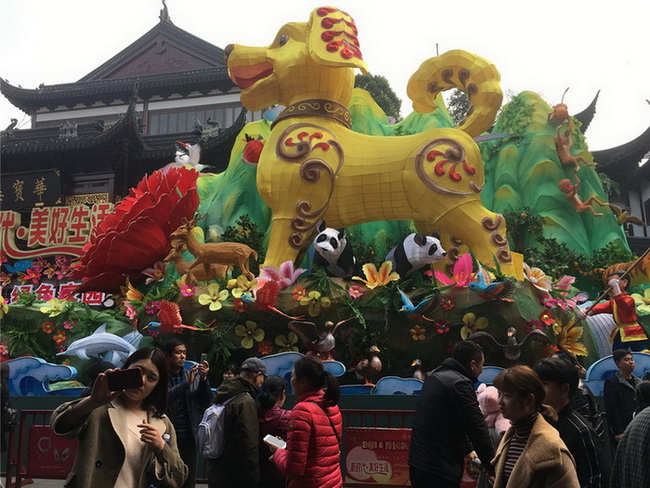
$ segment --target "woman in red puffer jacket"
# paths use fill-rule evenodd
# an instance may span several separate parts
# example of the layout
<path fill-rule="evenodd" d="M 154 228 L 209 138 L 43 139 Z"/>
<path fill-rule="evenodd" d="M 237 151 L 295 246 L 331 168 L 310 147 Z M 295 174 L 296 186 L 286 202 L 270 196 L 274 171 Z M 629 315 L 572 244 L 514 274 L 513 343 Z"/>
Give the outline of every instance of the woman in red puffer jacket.
<path fill-rule="evenodd" d="M 337 380 L 332 374 L 326 372 L 320 360 L 305 356 L 294 363 L 291 381 L 293 392 L 296 396 L 296 403 L 291 412 L 286 449 L 279 449 L 269 446 L 274 453 L 273 459 L 282 475 L 288 478 L 288 488 L 337 488 L 342 486 L 342 477 L 340 467 L 340 442 L 342 435 L 342 417 L 337 405 L 339 398 L 339 389 Z"/>

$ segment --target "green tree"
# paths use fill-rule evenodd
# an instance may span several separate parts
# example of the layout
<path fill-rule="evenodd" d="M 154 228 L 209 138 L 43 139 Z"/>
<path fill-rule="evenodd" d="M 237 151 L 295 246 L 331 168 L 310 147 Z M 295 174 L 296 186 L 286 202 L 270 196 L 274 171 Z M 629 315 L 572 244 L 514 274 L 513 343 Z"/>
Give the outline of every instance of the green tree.
<path fill-rule="evenodd" d="M 597 172 L 597 174 L 601 181 L 603 188 L 607 195 L 609 200 L 610 199 L 615 196 L 619 196 L 621 194 L 620 187 L 619 183 L 612 179 L 605 173 Z"/>
<path fill-rule="evenodd" d="M 456 124 L 457 125 L 461 122 L 466 115 L 470 107 L 469 103 L 469 99 L 465 92 L 458 90 L 452 90 L 448 103 L 448 110 L 450 115 Z"/>
<path fill-rule="evenodd" d="M 401 108 L 401 101 L 390 86 L 388 80 L 384 77 L 379 75 L 363 74 L 358 74 L 355 78 L 355 87 L 361 88 L 368 91 L 377 104 L 380 106 L 387 116 L 394 117 L 396 121 L 401 120 L 400 112 Z"/>

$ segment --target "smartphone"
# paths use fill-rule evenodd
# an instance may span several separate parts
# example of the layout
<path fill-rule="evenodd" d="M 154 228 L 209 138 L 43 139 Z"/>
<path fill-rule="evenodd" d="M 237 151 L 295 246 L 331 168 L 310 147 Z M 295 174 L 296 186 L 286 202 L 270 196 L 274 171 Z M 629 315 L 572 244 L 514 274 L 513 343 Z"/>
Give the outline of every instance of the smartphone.
<path fill-rule="evenodd" d="M 139 387 L 143 384 L 141 368 L 132 368 L 130 369 L 120 370 L 106 373 L 107 382 L 109 390 L 116 391 Z"/>
<path fill-rule="evenodd" d="M 283 440 L 271 435 L 272 434 L 268 434 L 262 439 L 268 444 L 272 444 L 276 446 L 281 449 L 287 448 L 286 447 L 286 442 Z"/>
<path fill-rule="evenodd" d="M 207 361 L 207 353 L 202 353 L 200 357 L 200 361 L 199 364 L 201 364 L 205 361 Z"/>

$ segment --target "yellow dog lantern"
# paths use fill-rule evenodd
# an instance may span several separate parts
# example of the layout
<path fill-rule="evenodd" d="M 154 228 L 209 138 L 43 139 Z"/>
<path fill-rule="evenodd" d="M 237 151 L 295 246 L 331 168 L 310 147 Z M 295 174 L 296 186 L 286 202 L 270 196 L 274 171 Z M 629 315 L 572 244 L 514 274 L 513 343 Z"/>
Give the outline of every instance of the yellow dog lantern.
<path fill-rule="evenodd" d="M 435 110 L 435 98 L 441 91 L 454 87 L 467 92 L 472 107 L 465 122 L 453 129 L 437 129 L 414 135 L 389 137 L 369 136 L 352 131 L 348 105 L 353 89 L 355 68 L 366 69 L 359 46 L 355 23 L 348 14 L 332 7 L 322 7 L 313 11 L 308 23 L 289 23 L 282 27 L 269 47 L 227 46 L 226 51 L 230 77 L 242 90 L 241 101 L 249 110 L 259 110 L 274 104 L 287 106 L 275 121 L 258 163 L 257 189 L 272 211 L 270 240 L 264 266 L 279 266 L 283 262 L 296 259 L 301 248 L 308 244 L 318 220 L 324 219 L 329 227 L 343 227 L 366 222 L 388 220 L 413 220 L 420 231 L 427 233 L 436 230 L 448 236 L 452 242 L 466 244 L 481 262 L 493 262 L 495 256 L 505 271 L 513 275 L 512 257 L 507 244 L 504 218 L 484 208 L 479 200 L 485 176 L 479 150 L 472 138 L 491 126 L 502 99 L 498 73 L 491 63 L 465 51 L 452 51 L 425 61 L 409 81 L 408 92 L 417 111 L 426 112 Z"/>

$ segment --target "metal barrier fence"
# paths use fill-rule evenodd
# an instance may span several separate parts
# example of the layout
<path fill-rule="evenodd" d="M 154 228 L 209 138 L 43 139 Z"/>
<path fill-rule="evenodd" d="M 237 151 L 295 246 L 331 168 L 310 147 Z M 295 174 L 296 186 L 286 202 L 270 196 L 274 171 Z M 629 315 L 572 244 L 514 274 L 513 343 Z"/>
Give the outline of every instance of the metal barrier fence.
<path fill-rule="evenodd" d="M 10 434 L 7 456 L 6 481 L 5 486 L 20 488 L 23 482 L 30 478 L 65 479 L 72 467 L 76 451 L 76 441 L 59 437 L 53 434 L 49 426 L 49 419 L 53 410 L 21 410 L 17 431 Z M 411 428 L 414 410 L 380 410 L 342 409 L 343 423 L 343 436 L 341 450 L 342 472 L 346 474 L 346 460 L 344 455 L 350 450 L 350 443 L 354 437 L 351 433 L 365 429 L 384 429 L 407 430 Z M 394 485 L 354 481 L 343 485 L 356 487 L 371 486 L 380 488 Z M 199 469 L 197 483 L 206 483 L 207 466 L 205 462 Z M 391 447 L 402 446 L 394 443 L 399 441 L 391 440 Z M 12 482 L 15 475 L 15 484 Z"/>
<path fill-rule="evenodd" d="M 343 417 L 344 437 L 345 441 L 345 428 L 350 427 L 401 428 L 411 428 L 414 412 L 413 410 L 370 410 L 348 409 L 342 409 L 341 412 Z"/>
<path fill-rule="evenodd" d="M 8 445 L 6 475 L 6 487 L 21 487 L 23 482 L 30 478 L 65 479 L 72 466 L 75 457 L 77 441 L 58 437 L 53 434 L 49 426 L 49 420 L 52 410 L 21 410 L 17 430 L 11 432 Z M 15 482 L 11 481 L 15 473 Z"/>

